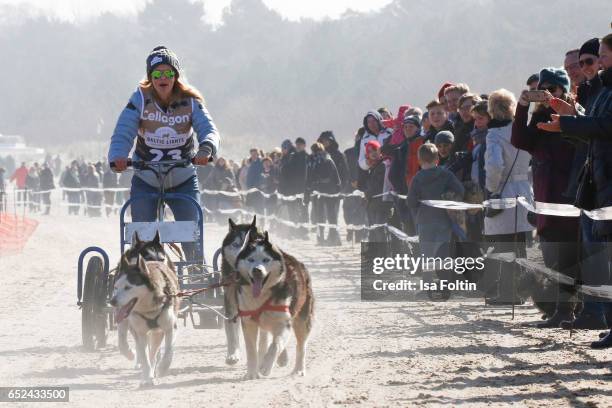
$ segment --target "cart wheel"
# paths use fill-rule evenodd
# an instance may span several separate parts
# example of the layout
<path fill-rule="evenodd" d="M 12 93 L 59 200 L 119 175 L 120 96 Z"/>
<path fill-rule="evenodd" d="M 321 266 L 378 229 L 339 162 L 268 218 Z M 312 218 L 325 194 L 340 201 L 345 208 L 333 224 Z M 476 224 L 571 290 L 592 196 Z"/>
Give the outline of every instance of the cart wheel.
<path fill-rule="evenodd" d="M 103 263 L 99 257 L 96 267 L 99 267 L 96 274 L 95 297 L 94 320 L 94 332 L 96 339 L 96 347 L 99 348 L 106 347 L 108 335 L 108 328 L 109 328 L 107 315 L 113 313 L 107 313 L 106 308 L 108 298 L 109 282 L 108 277 L 105 281 L 103 270 Z"/>
<path fill-rule="evenodd" d="M 106 294 L 107 288 L 102 279 L 103 269 L 103 259 L 98 256 L 94 256 L 89 259 L 86 270 L 82 306 L 82 339 L 84 348 L 88 351 L 93 351 L 96 347 L 96 342 L 99 347 L 106 345 L 107 328 L 106 325 L 106 316 L 102 309 L 103 306 L 106 302 Z"/>

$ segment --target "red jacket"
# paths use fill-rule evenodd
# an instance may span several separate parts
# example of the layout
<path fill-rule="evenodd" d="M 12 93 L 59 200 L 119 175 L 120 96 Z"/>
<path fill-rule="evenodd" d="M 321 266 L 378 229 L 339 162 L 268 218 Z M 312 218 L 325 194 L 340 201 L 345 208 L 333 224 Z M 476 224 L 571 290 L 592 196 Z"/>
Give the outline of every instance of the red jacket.
<path fill-rule="evenodd" d="M 16 186 L 20 189 L 25 189 L 26 185 L 26 180 L 28 173 L 28 169 L 24 166 L 20 166 L 22 167 L 17 168 L 12 175 L 11 174 L 10 181 L 11 181 L 15 180 L 16 184 Z"/>
<path fill-rule="evenodd" d="M 420 168 L 418 160 L 417 152 L 419 148 L 424 142 L 424 138 L 419 136 L 413 140 L 409 143 L 408 148 L 408 153 L 406 157 L 407 162 L 406 167 L 406 183 L 409 188 L 413 178 L 419 170 Z"/>

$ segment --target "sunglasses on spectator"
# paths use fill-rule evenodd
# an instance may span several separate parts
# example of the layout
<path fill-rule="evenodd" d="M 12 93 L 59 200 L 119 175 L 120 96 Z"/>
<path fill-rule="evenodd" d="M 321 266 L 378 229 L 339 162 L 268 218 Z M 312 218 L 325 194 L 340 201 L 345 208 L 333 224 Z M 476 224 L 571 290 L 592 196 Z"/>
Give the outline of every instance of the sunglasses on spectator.
<path fill-rule="evenodd" d="M 594 58 L 588 57 L 590 58 L 585 58 L 584 60 L 580 60 L 579 63 L 580 67 L 584 67 L 585 65 L 590 66 L 592 66 L 595 62 Z"/>
<path fill-rule="evenodd" d="M 168 70 L 162 71 L 158 70 L 154 70 L 151 74 L 151 77 L 155 79 L 159 79 L 163 76 L 168 79 L 171 79 L 175 77 L 175 72 L 172 70 Z"/>
<path fill-rule="evenodd" d="M 553 93 L 557 90 L 557 86 L 553 85 L 546 87 L 538 87 L 538 90 L 544 90 L 548 91 L 552 94 Z"/>

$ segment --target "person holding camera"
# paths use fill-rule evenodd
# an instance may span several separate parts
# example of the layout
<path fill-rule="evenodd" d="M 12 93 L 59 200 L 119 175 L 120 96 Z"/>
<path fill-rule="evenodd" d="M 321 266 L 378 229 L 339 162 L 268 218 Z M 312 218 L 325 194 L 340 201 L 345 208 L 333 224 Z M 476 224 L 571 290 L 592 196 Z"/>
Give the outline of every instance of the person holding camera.
<path fill-rule="evenodd" d="M 561 133 L 567 137 L 582 139 L 589 143 L 587 157 L 583 167 L 574 205 L 585 210 L 590 210 L 612 206 L 612 144 L 610 137 L 612 131 L 612 34 L 608 34 L 599 42 L 599 63 L 603 69 L 599 74 L 602 84 L 602 88 L 583 115 L 576 107 L 556 98 L 550 101 L 557 114 L 551 116 L 551 122 L 538 124 L 538 128 L 550 132 Z M 589 280 L 589 285 L 610 285 L 610 257 L 609 244 L 612 240 L 612 220 L 587 220 L 587 217 L 581 217 L 581 225 L 583 246 L 587 251 L 589 265 L 582 269 L 590 274 L 582 277 L 583 282 Z M 590 344 L 594 348 L 612 347 L 612 333 L 603 339 Z M 599 303 L 595 297 L 592 302 L 599 307 L 597 317 L 609 309 L 609 304 Z M 582 327 L 575 321 L 568 328 Z M 600 327 L 604 322 L 597 318 Z"/>
<path fill-rule="evenodd" d="M 512 124 L 517 101 L 512 93 L 504 89 L 493 91 L 488 100 L 488 112 L 491 118 L 486 137 L 485 166 L 485 186 L 490 198 L 508 198 L 525 197 L 529 202 L 533 202 L 533 193 L 528 177 L 528 172 L 531 155 L 527 152 L 516 149 L 511 143 Z M 495 252 L 514 252 L 517 257 L 526 257 L 526 233 L 530 233 L 534 228 L 527 220 L 527 210 L 518 204 L 516 208 L 500 209 L 487 208 L 484 224 L 484 233 L 486 241 L 493 247 Z M 517 264 L 502 262 L 500 266 L 497 261 L 488 260 L 486 274 L 490 284 L 486 289 L 487 302 L 491 304 L 521 303 L 513 292 L 514 284 L 512 280 L 518 278 Z"/>
<path fill-rule="evenodd" d="M 551 138 L 549 134 L 537 128 L 537 123 L 548 122 L 554 112 L 547 100 L 553 96 L 571 103 L 570 80 L 566 70 L 559 68 L 545 68 L 540 71 L 537 90 L 526 90 L 522 92 L 517 105 L 512 130 L 511 144 L 515 147 L 525 151 L 532 155 L 533 184 L 535 200 L 541 202 L 567 204 L 574 203 L 564 195 L 570 180 L 571 168 L 566 164 L 572 162 L 575 152 L 574 145 L 562 138 Z M 544 262 L 547 267 L 575 278 L 579 259 L 576 241 L 578 234 L 578 222 L 576 218 L 541 215 L 534 215 Z M 574 288 L 559 284 L 557 291 L 557 299 L 542 299 L 540 300 L 557 304 L 550 308 L 556 311 L 545 321 L 536 325 L 540 328 L 559 327 L 562 321 L 573 320 L 573 308 L 570 300 L 575 291 Z M 529 108 L 531 103 L 537 104 L 528 125 Z"/>

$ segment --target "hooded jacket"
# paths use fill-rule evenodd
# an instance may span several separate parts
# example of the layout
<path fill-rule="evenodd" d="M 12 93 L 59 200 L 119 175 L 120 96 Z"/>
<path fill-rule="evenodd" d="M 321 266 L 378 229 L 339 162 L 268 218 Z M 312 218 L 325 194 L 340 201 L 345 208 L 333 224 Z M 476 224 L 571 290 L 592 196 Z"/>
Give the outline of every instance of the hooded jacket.
<path fill-rule="evenodd" d="M 332 131 L 323 133 L 319 139 L 326 139 L 330 142 L 330 146 L 326 150 L 330 156 L 334 163 L 338 172 L 340 178 L 341 188 L 342 192 L 346 190 L 348 184 L 350 184 L 350 176 L 347 161 L 345 155 L 339 151 L 339 146 Z"/>
<path fill-rule="evenodd" d="M 365 152 L 365 145 L 371 140 L 376 140 L 380 143 L 381 147 L 390 136 L 391 138 L 392 129 L 388 129 L 384 127 L 382 120 L 382 116 L 376 111 L 369 111 L 363 119 L 363 124 L 365 131 L 364 135 L 360 141 L 359 158 L 358 160 L 359 166 L 362 170 L 368 170 Z M 381 130 L 379 134 L 375 135 L 371 134 L 367 126 L 367 121 L 368 117 L 373 117 L 377 120 L 379 127 Z"/>

